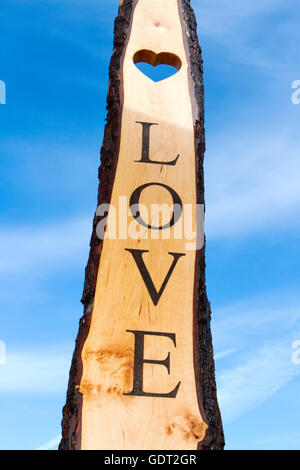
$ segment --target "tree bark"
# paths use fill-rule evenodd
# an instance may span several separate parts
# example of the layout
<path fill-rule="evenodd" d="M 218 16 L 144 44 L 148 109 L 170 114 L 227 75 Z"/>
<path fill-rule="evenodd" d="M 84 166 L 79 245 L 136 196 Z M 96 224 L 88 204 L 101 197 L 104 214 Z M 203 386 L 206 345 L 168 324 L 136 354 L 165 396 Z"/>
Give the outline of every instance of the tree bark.
<path fill-rule="evenodd" d="M 213 351 L 210 325 L 211 311 L 206 292 L 205 269 L 205 246 L 196 252 L 195 261 L 193 295 L 193 353 L 195 380 L 198 404 L 204 421 L 207 425 L 204 438 L 197 445 L 198 449 L 205 450 L 224 449 L 224 438 L 221 417 L 217 400 Z M 114 29 L 114 45 L 109 71 L 109 84 L 107 102 L 107 121 L 101 153 L 101 162 L 99 173 L 98 205 L 111 202 L 113 188 L 116 176 L 120 147 L 123 105 L 124 105 L 124 89 L 123 64 L 131 32 L 134 11 L 139 0 L 122 0 L 120 6 Z M 61 450 L 82 450 L 82 419 L 83 395 L 80 390 L 83 373 L 82 352 L 90 331 L 93 314 L 98 272 L 104 242 L 96 236 L 96 228 L 100 218 L 95 213 L 90 246 L 90 253 L 86 269 L 83 295 L 81 300 L 84 306 L 84 313 L 80 321 L 78 335 L 71 365 L 66 404 L 63 409 Z M 192 99 L 192 106 L 194 129 L 196 204 L 204 204 L 204 192 L 203 161 L 205 148 L 203 70 L 201 50 L 198 44 L 196 19 L 189 0 L 177 0 L 183 34 L 183 40 L 188 62 L 190 92 Z"/>

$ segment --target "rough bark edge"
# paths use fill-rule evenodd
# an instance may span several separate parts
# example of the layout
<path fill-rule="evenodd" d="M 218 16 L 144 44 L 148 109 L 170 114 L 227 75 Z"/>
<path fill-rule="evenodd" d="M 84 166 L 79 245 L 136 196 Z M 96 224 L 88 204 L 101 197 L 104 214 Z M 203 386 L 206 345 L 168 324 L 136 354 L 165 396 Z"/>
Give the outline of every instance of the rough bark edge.
<path fill-rule="evenodd" d="M 215 369 L 211 330 L 211 308 L 207 297 L 205 271 L 206 267 L 205 258 L 205 246 L 196 253 L 194 288 L 194 361 L 197 391 L 199 406 L 208 427 L 204 440 L 198 446 L 198 450 L 222 450 L 225 444 L 222 421 L 217 399 L 217 393 L 215 375 Z M 179 9 L 182 22 L 185 44 L 190 68 L 191 84 L 191 98 L 194 103 L 194 126 L 196 173 L 196 192 L 197 204 L 204 204 L 204 174 L 203 165 L 205 149 L 204 104 L 203 67 L 202 53 L 197 36 L 197 25 L 195 15 L 189 0 L 179 0 Z"/>
<path fill-rule="evenodd" d="M 107 100 L 107 123 L 105 127 L 104 136 L 101 152 L 101 163 L 99 171 L 98 205 L 110 202 L 117 164 L 119 151 L 123 103 L 122 66 L 130 31 L 133 14 L 133 10 L 136 0 L 123 0 L 120 4 L 118 14 L 115 20 L 113 50 L 109 70 L 109 82 Z M 84 306 L 84 313 L 80 320 L 78 333 L 70 371 L 66 403 L 63 409 L 62 430 L 62 439 L 59 446 L 59 450 L 79 450 L 81 446 L 81 424 L 82 396 L 78 389 L 82 375 L 82 365 L 81 352 L 89 332 L 94 301 L 97 277 L 103 242 L 96 236 L 96 227 L 100 218 L 95 214 L 93 221 L 93 228 L 91 237 L 89 258 L 85 271 L 84 289 L 81 301 Z"/>
<path fill-rule="evenodd" d="M 211 450 L 224 449 L 224 439 L 222 422 L 217 400 L 212 342 L 210 324 L 211 314 L 210 305 L 207 298 L 205 276 L 205 247 L 196 254 L 194 297 L 194 316 L 195 368 L 198 398 L 200 408 L 204 411 L 204 417 L 209 427 L 204 440 L 199 444 L 199 449 Z M 111 60 L 109 74 L 110 79 L 109 84 L 107 103 L 107 121 L 101 153 L 101 165 L 99 169 L 99 179 L 98 204 L 110 202 L 118 157 L 121 121 L 123 100 L 121 82 L 121 67 L 129 35 L 133 6 L 138 0 L 123 0 L 119 8 L 118 16 L 115 21 L 113 54 Z M 85 274 L 85 279 L 83 295 L 81 300 L 84 306 L 84 313 L 80 321 L 70 372 L 66 404 L 63 409 L 62 430 L 62 438 L 59 450 L 76 450 L 81 448 L 81 434 L 80 421 L 82 405 L 82 397 L 78 388 L 82 374 L 81 352 L 89 331 L 94 300 L 97 276 L 102 248 L 102 241 L 96 237 L 96 227 L 99 219 L 95 214 L 93 222 L 93 230 L 90 245 L 90 252 Z M 202 57 L 197 35 L 197 26 L 195 16 L 189 0 L 179 0 L 184 36 L 193 83 L 191 96 L 196 102 L 196 113 L 194 129 L 195 137 L 196 177 L 197 203 L 204 203 L 204 192 L 203 163 L 205 148 L 204 109 L 204 97 Z"/>

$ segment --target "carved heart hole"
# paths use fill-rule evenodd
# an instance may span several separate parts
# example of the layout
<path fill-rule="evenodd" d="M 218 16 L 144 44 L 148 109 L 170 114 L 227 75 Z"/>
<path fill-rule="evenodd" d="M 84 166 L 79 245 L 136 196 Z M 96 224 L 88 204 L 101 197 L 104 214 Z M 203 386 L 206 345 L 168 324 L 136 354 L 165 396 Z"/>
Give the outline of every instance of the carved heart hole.
<path fill-rule="evenodd" d="M 166 52 L 161 52 L 157 54 L 155 52 L 148 50 L 140 50 L 135 53 L 133 57 L 133 61 L 137 68 L 144 74 L 153 81 L 156 82 L 167 79 L 168 78 L 176 73 L 180 70 L 182 64 L 180 58 L 176 55 L 172 53 Z"/>

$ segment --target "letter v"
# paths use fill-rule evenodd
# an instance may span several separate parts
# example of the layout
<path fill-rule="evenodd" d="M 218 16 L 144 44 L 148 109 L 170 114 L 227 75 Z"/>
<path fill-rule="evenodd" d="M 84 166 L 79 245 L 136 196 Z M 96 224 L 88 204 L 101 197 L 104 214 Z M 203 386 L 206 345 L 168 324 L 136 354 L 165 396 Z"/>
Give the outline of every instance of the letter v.
<path fill-rule="evenodd" d="M 165 289 L 167 284 L 178 261 L 180 257 L 185 256 L 185 253 L 172 253 L 167 253 L 173 256 L 173 261 L 171 266 L 167 274 L 159 291 L 157 291 L 154 285 L 148 270 L 144 262 L 143 257 L 143 253 L 149 252 L 149 250 L 125 249 L 127 251 L 131 253 L 135 261 L 149 293 L 153 303 L 156 307 Z"/>

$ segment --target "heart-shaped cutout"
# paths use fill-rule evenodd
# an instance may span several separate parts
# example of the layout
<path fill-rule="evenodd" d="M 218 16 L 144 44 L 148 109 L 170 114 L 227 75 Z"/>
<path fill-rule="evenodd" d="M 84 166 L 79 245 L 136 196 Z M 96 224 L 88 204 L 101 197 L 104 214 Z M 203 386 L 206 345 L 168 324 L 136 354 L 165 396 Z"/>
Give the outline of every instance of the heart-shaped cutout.
<path fill-rule="evenodd" d="M 133 62 L 141 72 L 153 81 L 156 82 L 164 80 L 177 73 L 180 69 L 182 64 L 180 58 L 176 55 L 172 53 L 166 52 L 161 52 L 157 54 L 152 51 L 143 49 L 139 51 L 134 54 L 133 58 Z"/>

